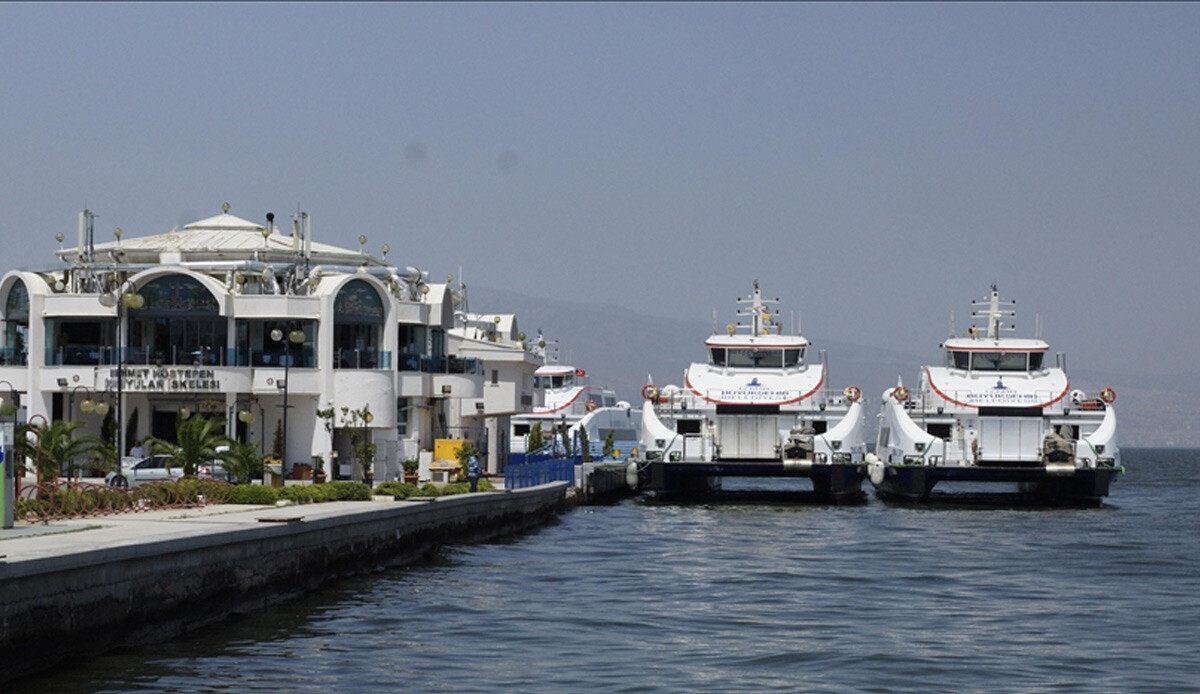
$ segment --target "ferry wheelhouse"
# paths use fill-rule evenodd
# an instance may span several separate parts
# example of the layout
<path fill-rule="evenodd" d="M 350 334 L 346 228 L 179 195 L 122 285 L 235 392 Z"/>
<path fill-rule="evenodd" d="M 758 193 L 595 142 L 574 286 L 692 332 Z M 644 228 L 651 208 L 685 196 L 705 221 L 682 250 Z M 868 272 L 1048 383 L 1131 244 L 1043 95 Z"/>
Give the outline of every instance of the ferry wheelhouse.
<path fill-rule="evenodd" d="M 837 392 L 828 389 L 826 364 L 805 361 L 811 345 L 802 335 L 785 335 L 769 300 L 764 299 L 756 281 L 751 297 L 737 301 L 744 306 L 737 315 L 749 318 L 747 325 L 729 324 L 723 334 L 714 334 L 705 341 L 708 361 L 691 364 L 684 373 L 684 387 L 647 385 L 642 392 L 647 401 L 642 413 L 641 449 L 647 460 L 641 472 L 643 488 L 666 493 L 693 493 L 721 490 L 724 478 L 751 477 L 771 478 L 808 477 L 817 495 L 838 500 L 861 496 L 861 485 L 865 477 L 866 432 L 859 388 L 851 386 Z"/>
<path fill-rule="evenodd" d="M 1014 491 L 1050 501 L 1095 503 L 1108 494 L 1110 482 L 1122 471 L 1116 439 L 1115 392 L 1109 387 L 1090 394 L 1071 387 L 1061 354 L 1050 365 L 1048 344 L 1041 339 L 1001 337 L 1001 332 L 1013 329 L 1002 320 L 1015 315 L 1014 302 L 1002 301 L 994 285 L 989 299 L 972 303 L 978 309 L 972 315 L 987 320 L 984 334 L 973 325 L 966 336 L 947 339 L 942 345 L 944 360 L 941 366 L 924 366 L 915 393 L 900 383 L 883 394 L 876 449 L 868 458 L 871 481 L 882 496 L 927 501 L 937 484 L 966 482 L 962 490 L 984 493 Z"/>

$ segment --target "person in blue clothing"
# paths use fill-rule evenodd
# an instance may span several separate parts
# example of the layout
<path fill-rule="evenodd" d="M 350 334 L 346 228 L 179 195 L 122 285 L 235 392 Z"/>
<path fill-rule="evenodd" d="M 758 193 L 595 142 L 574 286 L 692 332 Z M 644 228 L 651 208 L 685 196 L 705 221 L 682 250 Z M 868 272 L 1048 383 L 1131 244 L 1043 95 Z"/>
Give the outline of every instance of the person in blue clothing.
<path fill-rule="evenodd" d="M 470 484 L 470 492 L 476 492 L 480 475 L 480 466 L 478 458 L 475 453 L 472 453 L 469 458 L 467 467 L 468 477 Z"/>

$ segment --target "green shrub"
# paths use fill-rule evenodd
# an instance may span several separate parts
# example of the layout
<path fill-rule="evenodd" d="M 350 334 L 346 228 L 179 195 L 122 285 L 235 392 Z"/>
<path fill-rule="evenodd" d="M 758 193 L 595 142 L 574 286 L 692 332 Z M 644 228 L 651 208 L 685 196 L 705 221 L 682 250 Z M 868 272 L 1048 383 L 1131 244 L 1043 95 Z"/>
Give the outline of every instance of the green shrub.
<path fill-rule="evenodd" d="M 274 505 L 279 497 L 279 491 L 273 487 L 257 485 L 238 485 L 233 488 L 233 492 L 228 503 L 235 504 L 268 505 Z"/>
<path fill-rule="evenodd" d="M 167 485 L 174 484 L 174 494 L 182 501 L 194 503 L 198 502 L 200 496 L 204 495 L 209 503 L 218 503 L 224 501 L 231 492 L 230 485 L 226 482 L 219 480 L 188 477 L 172 482 L 163 482 Z"/>
<path fill-rule="evenodd" d="M 470 493 L 470 482 L 459 482 L 457 483 L 449 484 L 442 487 L 440 492 L 441 496 Z M 481 478 L 478 482 L 477 487 L 477 491 L 489 491 L 495 488 L 487 479 Z"/>
<path fill-rule="evenodd" d="M 329 501 L 369 501 L 371 497 L 371 486 L 361 482 L 342 481 L 326 482 L 319 486 L 325 486 Z"/>
<path fill-rule="evenodd" d="M 297 485 L 295 486 L 286 486 L 279 490 L 279 498 L 291 501 L 294 503 L 310 503 L 314 501 L 314 495 L 311 489 L 312 485 Z"/>
<path fill-rule="evenodd" d="M 427 482 L 415 491 L 411 496 L 420 497 L 437 497 L 441 495 L 441 489 L 432 483 L 431 482 Z"/>
<path fill-rule="evenodd" d="M 320 483 L 307 486 L 311 497 L 311 501 L 315 503 L 327 502 L 332 500 L 327 483 Z"/>
<path fill-rule="evenodd" d="M 384 495 L 389 495 L 398 500 L 402 500 L 414 495 L 418 491 L 418 487 L 414 484 L 397 481 L 389 481 L 378 485 L 375 489 L 375 494 Z"/>

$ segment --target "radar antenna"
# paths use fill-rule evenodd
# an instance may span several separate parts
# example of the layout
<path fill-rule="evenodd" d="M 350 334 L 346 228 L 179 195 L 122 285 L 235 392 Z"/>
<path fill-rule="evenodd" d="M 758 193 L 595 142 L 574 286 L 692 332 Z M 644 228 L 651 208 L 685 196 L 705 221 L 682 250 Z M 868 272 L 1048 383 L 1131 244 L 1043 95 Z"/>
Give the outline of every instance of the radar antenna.
<path fill-rule="evenodd" d="M 972 312 L 972 317 L 982 317 L 987 318 L 987 338 L 995 340 L 1000 338 L 1000 330 L 1011 331 L 1015 329 L 1015 325 L 1003 323 L 1001 319 L 1005 317 L 1015 317 L 1015 309 L 1002 309 L 1001 306 L 1015 306 L 1016 301 L 1004 301 L 1000 299 L 996 284 L 992 283 L 991 288 L 990 299 L 983 301 L 973 301 L 972 305 L 978 307 L 987 306 L 985 310 L 976 310 Z"/>

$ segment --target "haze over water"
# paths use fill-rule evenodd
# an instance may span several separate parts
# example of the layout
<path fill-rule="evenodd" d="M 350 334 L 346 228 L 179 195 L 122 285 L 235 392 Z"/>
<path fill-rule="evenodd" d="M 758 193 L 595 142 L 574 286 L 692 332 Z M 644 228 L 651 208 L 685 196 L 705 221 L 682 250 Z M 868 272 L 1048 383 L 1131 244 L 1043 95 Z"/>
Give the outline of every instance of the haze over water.
<path fill-rule="evenodd" d="M 1200 474 L 1196 450 L 1128 449 L 1122 452 L 1127 470 L 1102 508 L 1050 509 L 891 506 L 874 499 L 853 507 L 774 503 L 668 505 L 636 500 L 574 510 L 541 530 L 502 543 L 447 548 L 434 563 L 352 579 L 291 604 L 214 626 L 184 639 L 80 662 L 59 674 L 21 683 L 11 692 L 532 692 L 859 691 L 882 692 L 1176 692 L 1196 689 L 1195 646 L 1200 614 Z"/>

